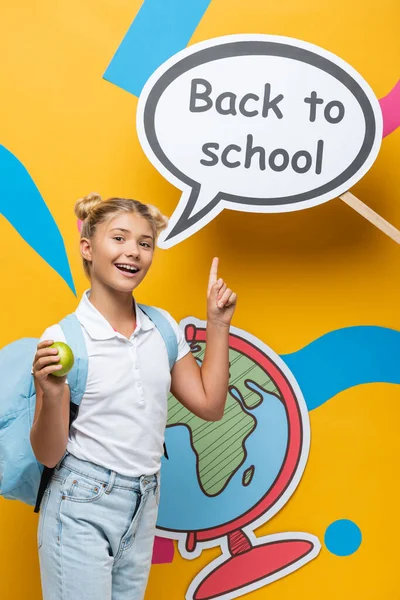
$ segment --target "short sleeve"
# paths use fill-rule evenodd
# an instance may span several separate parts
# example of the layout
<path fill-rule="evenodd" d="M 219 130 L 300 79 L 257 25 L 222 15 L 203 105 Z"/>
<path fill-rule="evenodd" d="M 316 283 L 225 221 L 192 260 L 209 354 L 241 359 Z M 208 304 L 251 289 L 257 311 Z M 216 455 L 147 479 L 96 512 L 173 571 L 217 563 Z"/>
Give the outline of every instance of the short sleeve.
<path fill-rule="evenodd" d="M 159 309 L 168 320 L 174 330 L 176 334 L 178 346 L 177 362 L 190 352 L 190 348 L 185 338 L 184 332 L 178 324 L 168 312 L 162 309 Z"/>
<path fill-rule="evenodd" d="M 51 340 L 54 342 L 62 342 L 66 343 L 66 339 L 62 329 L 58 323 L 47 328 L 39 339 L 39 343 L 46 340 Z M 31 372 L 33 373 L 33 367 Z M 67 379 L 65 383 L 68 383 Z"/>
<path fill-rule="evenodd" d="M 47 328 L 44 332 L 40 338 L 39 342 L 41 342 L 47 340 L 51 340 L 55 342 L 57 341 L 60 342 L 66 343 L 66 339 L 64 335 L 63 331 L 60 325 L 58 323 Z"/>

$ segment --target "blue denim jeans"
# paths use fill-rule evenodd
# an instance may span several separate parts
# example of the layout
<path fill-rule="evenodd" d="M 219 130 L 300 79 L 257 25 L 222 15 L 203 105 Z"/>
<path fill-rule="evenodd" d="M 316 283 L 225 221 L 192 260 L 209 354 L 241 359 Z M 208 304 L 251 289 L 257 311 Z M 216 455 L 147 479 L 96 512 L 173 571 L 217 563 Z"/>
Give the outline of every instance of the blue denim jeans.
<path fill-rule="evenodd" d="M 39 518 L 38 541 L 43 600 L 141 600 L 144 596 L 150 569 L 159 501 L 159 475 L 130 478 L 77 458 L 68 453 L 57 467 L 43 497 Z"/>

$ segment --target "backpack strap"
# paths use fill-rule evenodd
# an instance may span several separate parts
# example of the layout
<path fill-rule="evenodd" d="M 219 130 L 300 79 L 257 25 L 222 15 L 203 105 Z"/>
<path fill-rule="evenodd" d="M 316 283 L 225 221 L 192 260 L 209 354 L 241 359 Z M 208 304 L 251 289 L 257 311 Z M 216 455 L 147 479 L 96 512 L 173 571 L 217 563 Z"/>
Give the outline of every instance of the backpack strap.
<path fill-rule="evenodd" d="M 67 342 L 74 354 L 74 364 L 68 375 L 68 383 L 70 388 L 71 398 L 71 402 L 79 406 L 86 389 L 88 369 L 88 358 L 86 346 L 82 331 L 81 326 L 75 314 L 73 313 L 64 318 L 60 323 Z"/>
<path fill-rule="evenodd" d="M 157 328 L 161 335 L 165 343 L 168 354 L 170 370 L 172 369 L 177 359 L 178 353 L 178 346 L 176 334 L 172 326 L 166 317 L 156 308 L 146 305 L 138 304 L 139 308 L 147 315 Z"/>
<path fill-rule="evenodd" d="M 87 351 L 80 324 L 75 314 L 70 314 L 61 321 L 60 323 L 67 342 L 74 354 L 74 366 L 68 374 L 68 382 L 70 389 L 70 400 L 69 427 L 77 415 L 80 403 L 85 392 L 88 372 L 88 358 Z M 55 469 L 44 466 L 35 505 L 34 512 L 39 513 L 42 497 Z"/>

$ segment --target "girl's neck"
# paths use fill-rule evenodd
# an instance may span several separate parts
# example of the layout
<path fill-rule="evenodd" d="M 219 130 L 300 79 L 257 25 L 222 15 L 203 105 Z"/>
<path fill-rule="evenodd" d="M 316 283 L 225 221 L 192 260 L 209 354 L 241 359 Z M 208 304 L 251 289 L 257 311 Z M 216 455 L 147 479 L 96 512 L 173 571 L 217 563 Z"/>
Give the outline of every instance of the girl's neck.
<path fill-rule="evenodd" d="M 118 332 L 122 323 L 135 323 L 135 306 L 131 292 L 119 292 L 93 281 L 89 299 L 91 303 Z"/>

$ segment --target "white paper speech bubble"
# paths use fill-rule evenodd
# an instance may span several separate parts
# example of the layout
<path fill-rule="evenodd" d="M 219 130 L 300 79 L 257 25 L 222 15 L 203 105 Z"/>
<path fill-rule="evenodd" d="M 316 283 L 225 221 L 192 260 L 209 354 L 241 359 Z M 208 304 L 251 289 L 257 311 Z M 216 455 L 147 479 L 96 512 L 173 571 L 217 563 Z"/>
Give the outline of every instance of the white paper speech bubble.
<path fill-rule="evenodd" d="M 368 84 L 351 66 L 330 52 L 303 41 L 277 36 L 244 34 L 215 38 L 189 47 L 175 55 L 157 69 L 147 82 L 139 99 L 137 115 L 137 127 L 140 142 L 148 158 L 164 177 L 184 192 L 166 230 L 159 238 L 159 247 L 171 247 L 199 230 L 225 208 L 249 212 L 289 212 L 315 206 L 340 195 L 361 179 L 376 159 L 382 138 L 382 113 L 377 99 Z"/>

